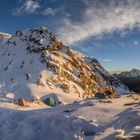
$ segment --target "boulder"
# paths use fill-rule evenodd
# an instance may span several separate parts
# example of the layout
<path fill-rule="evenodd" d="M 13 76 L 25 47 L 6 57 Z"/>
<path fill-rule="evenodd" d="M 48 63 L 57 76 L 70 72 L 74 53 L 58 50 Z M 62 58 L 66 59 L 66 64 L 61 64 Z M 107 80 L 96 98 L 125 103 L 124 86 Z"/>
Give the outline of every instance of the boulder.
<path fill-rule="evenodd" d="M 106 98 L 113 98 L 115 95 L 115 93 L 111 91 L 106 91 L 105 94 Z"/>
<path fill-rule="evenodd" d="M 115 92 L 111 91 L 106 91 L 102 93 L 99 93 L 101 92 L 96 93 L 94 97 L 96 97 L 100 99 L 114 98 L 118 97 L 118 96 Z"/>
<path fill-rule="evenodd" d="M 96 97 L 100 99 L 105 99 L 106 95 L 103 93 L 98 93 L 100 92 L 96 93 L 94 97 Z"/>
<path fill-rule="evenodd" d="M 18 99 L 18 104 L 23 107 L 27 105 L 28 103 L 28 101 L 22 98 Z"/>

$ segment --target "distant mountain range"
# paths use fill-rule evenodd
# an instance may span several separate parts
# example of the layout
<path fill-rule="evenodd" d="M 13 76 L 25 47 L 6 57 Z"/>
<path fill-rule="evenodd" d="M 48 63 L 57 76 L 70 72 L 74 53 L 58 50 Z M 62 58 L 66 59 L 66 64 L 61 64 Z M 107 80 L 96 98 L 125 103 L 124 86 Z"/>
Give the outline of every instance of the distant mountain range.
<path fill-rule="evenodd" d="M 133 69 L 130 71 L 123 72 L 119 74 L 114 73 L 116 74 L 113 74 L 115 77 L 122 81 L 122 83 L 126 85 L 129 89 L 135 92 L 140 92 L 140 70 L 138 69 Z"/>

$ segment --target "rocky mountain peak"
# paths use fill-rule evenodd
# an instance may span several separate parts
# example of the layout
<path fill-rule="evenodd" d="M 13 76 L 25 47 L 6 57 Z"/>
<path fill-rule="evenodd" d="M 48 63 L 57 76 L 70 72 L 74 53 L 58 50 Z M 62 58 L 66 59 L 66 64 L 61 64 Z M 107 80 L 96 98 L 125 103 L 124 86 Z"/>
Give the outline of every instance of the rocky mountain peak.
<path fill-rule="evenodd" d="M 131 70 L 131 72 L 138 73 L 140 73 L 140 70 L 135 68 Z"/>
<path fill-rule="evenodd" d="M 11 92 L 15 95 L 15 99 L 20 98 L 42 98 L 42 97 L 52 93 L 55 93 L 59 98 L 67 96 L 72 100 L 82 98 L 88 98 L 94 96 L 97 92 L 104 93 L 108 91 L 120 93 L 128 92 L 128 89 L 120 81 L 115 79 L 112 75 L 103 68 L 96 59 L 88 57 L 71 49 L 67 46 L 63 45 L 63 43 L 59 40 L 46 28 L 41 27 L 36 29 L 30 29 L 22 31 L 17 31 L 15 35 L 8 39 L 0 48 L 0 65 L 1 77 L 0 81 L 3 85 L 1 91 L 7 92 Z"/>
<path fill-rule="evenodd" d="M 130 71 L 123 72 L 117 75 L 119 78 L 132 78 L 140 76 L 140 70 L 135 68 Z"/>
<path fill-rule="evenodd" d="M 11 34 L 4 33 L 0 32 L 0 38 L 7 38 L 11 37 Z"/>

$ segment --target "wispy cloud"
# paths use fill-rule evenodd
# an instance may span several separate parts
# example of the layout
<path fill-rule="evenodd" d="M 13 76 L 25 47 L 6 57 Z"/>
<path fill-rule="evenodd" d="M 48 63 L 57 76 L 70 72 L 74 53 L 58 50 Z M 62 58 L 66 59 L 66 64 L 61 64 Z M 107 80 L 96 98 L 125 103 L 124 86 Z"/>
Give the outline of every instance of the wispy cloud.
<path fill-rule="evenodd" d="M 24 13 L 30 14 L 35 12 L 39 7 L 40 9 L 40 6 L 38 2 L 33 0 L 25 0 L 25 2 L 20 4 L 20 6 L 13 11 L 13 14 L 16 15 L 20 15 Z"/>
<path fill-rule="evenodd" d="M 136 39 L 134 42 L 134 46 L 135 44 L 136 46 L 140 44 L 139 43 Z"/>
<path fill-rule="evenodd" d="M 99 58 L 100 61 L 105 62 L 112 62 L 114 60 L 107 58 Z"/>
<path fill-rule="evenodd" d="M 50 7 L 46 9 L 43 13 L 43 14 L 47 16 L 50 15 L 55 15 L 57 11 L 53 9 Z"/>
<path fill-rule="evenodd" d="M 50 7 L 48 8 L 43 11 L 43 15 L 46 16 L 54 16 L 58 13 L 63 10 L 63 7 L 57 8 L 52 8 Z"/>
<path fill-rule="evenodd" d="M 96 36 L 101 35 L 104 33 L 112 33 L 115 31 L 121 31 L 121 34 L 125 29 L 130 28 L 128 29 L 133 29 L 134 26 L 140 27 L 140 1 L 138 0 L 120 0 L 122 1 L 111 0 L 105 1 L 107 2 L 102 4 L 100 0 L 100 3 L 96 3 L 99 1 L 94 1 L 88 5 L 88 1 L 86 3 L 88 6 L 84 12 L 83 18 L 83 22 L 75 22 L 72 20 L 67 18 L 63 19 L 61 23 L 62 25 L 58 30 L 58 34 L 65 44 L 69 45 L 74 43 L 77 42 L 82 41 L 92 36 Z"/>

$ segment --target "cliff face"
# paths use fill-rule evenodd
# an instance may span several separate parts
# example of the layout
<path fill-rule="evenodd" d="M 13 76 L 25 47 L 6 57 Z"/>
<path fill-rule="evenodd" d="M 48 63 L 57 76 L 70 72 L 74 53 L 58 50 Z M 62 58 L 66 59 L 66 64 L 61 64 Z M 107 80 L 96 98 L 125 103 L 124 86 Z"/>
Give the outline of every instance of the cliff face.
<path fill-rule="evenodd" d="M 119 93 L 124 93 L 129 91 L 120 81 L 115 78 L 102 67 L 96 59 L 88 57 L 84 55 L 73 50 L 66 46 L 59 40 L 46 28 L 41 27 L 37 29 L 31 29 L 23 31 L 17 31 L 16 34 L 9 38 L 6 42 L 2 43 L 0 50 L 0 84 L 1 94 L 9 93 L 13 93 L 16 99 L 21 97 L 24 98 L 41 98 L 48 94 L 55 94 L 59 97 L 67 97 L 72 99 L 79 98 L 86 98 L 94 96 L 94 94 L 98 92 L 115 91 Z"/>

